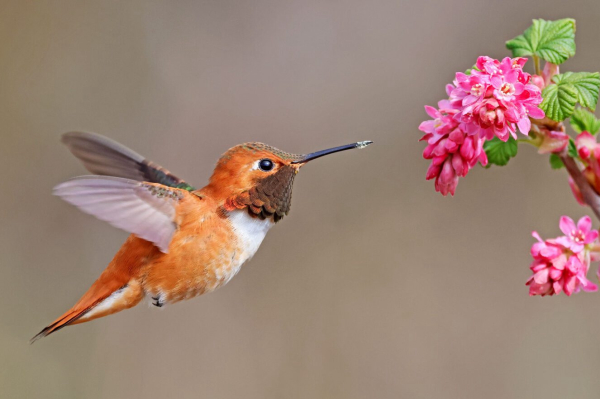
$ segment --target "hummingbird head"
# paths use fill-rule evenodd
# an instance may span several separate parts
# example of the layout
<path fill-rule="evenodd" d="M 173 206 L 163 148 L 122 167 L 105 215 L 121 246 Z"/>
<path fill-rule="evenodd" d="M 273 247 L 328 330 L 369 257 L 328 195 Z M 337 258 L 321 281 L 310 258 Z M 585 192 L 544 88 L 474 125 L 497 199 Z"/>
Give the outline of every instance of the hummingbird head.
<path fill-rule="evenodd" d="M 228 150 L 219 160 L 207 188 L 224 200 L 224 210 L 231 211 L 237 209 L 247 209 L 250 215 L 262 219 L 271 218 L 275 223 L 289 212 L 291 204 L 292 188 L 295 176 L 301 167 L 310 161 L 328 154 L 355 148 L 364 148 L 373 142 L 364 141 L 306 154 L 291 154 L 262 143 L 255 142 L 238 145 Z"/>

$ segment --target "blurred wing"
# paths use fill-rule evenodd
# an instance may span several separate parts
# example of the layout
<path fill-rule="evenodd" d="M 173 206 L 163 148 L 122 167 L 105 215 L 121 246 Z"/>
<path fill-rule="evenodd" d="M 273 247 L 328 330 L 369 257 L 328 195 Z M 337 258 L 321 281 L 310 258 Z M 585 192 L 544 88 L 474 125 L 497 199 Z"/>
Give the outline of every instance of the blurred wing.
<path fill-rule="evenodd" d="M 178 203 L 183 199 L 184 192 L 163 186 L 120 178 L 100 176 L 81 176 L 60 184 L 54 188 L 54 194 L 77 207 L 81 210 L 124 230 L 154 243 L 162 252 L 167 253 L 170 242 L 177 226 L 174 220 Z"/>
<path fill-rule="evenodd" d="M 70 132 L 63 134 L 61 140 L 77 158 L 81 160 L 88 171 L 95 174 L 119 177 L 140 181 L 145 181 L 162 184 L 166 186 L 185 189 L 192 192 L 195 188 L 160 166 L 146 159 L 141 155 L 109 138 L 97 134 L 81 132 Z"/>

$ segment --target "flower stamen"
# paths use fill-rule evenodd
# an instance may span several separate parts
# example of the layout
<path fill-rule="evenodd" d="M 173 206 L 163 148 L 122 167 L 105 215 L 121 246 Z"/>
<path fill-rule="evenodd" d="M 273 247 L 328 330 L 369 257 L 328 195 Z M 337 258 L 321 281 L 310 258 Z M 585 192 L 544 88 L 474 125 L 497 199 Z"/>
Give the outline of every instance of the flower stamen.
<path fill-rule="evenodd" d="M 506 82 L 501 86 L 500 91 L 506 96 L 512 96 L 515 92 L 515 86 L 510 83 Z"/>

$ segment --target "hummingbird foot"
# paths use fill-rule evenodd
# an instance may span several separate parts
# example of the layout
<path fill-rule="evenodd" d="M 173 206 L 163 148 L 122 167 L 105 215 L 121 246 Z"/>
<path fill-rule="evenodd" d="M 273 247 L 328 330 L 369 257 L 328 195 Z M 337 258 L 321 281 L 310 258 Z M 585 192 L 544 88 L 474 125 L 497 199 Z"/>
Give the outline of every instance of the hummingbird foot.
<path fill-rule="evenodd" d="M 164 305 L 164 301 L 162 300 L 160 295 L 159 295 L 155 297 L 151 297 L 153 301 L 152 304 L 153 305 L 157 307 L 161 307 Z"/>

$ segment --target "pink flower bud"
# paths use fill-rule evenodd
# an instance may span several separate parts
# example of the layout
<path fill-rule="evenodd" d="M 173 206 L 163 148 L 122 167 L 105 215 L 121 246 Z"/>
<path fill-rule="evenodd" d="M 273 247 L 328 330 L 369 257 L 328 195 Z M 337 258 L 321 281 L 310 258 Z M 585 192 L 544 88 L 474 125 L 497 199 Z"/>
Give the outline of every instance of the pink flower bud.
<path fill-rule="evenodd" d="M 441 172 L 435 182 L 436 188 L 441 194 L 445 196 L 448 194 L 454 195 L 456 187 L 458 183 L 458 177 L 455 173 L 451 161 L 450 157 L 444 164 L 442 168 Z"/>
<path fill-rule="evenodd" d="M 462 177 L 466 176 L 468 170 L 467 166 L 460 155 L 454 155 L 452 158 L 452 166 L 454 170 L 458 176 Z"/>
<path fill-rule="evenodd" d="M 542 137 L 542 141 L 540 146 L 537 152 L 541 154 L 550 153 L 560 153 L 565 149 L 568 144 L 569 140 L 569 136 L 563 132 L 559 131 L 550 131 L 546 129 L 541 129 L 540 134 Z"/>
<path fill-rule="evenodd" d="M 456 152 L 459 147 L 459 144 L 449 139 L 445 142 L 445 150 L 450 153 L 452 153 Z"/>
<path fill-rule="evenodd" d="M 584 131 L 577 136 L 575 140 L 575 144 L 579 154 L 584 160 L 588 160 L 589 158 L 599 147 L 595 137 L 588 132 Z"/>
<path fill-rule="evenodd" d="M 473 138 L 471 137 L 467 137 L 461 147 L 460 154 L 463 158 L 467 159 L 471 159 L 473 158 L 475 153 L 475 149 L 473 145 Z"/>
<path fill-rule="evenodd" d="M 582 159 L 586 159 L 590 157 L 591 153 L 590 149 L 587 147 L 582 147 L 578 149 L 578 153 L 579 155 Z"/>
<path fill-rule="evenodd" d="M 541 90 L 543 90 L 544 89 L 546 85 L 543 77 L 538 75 L 533 75 L 531 79 L 531 82 Z"/>
<path fill-rule="evenodd" d="M 437 119 L 423 122 L 418 128 L 426 133 L 421 140 L 426 140 L 428 144 L 423 151 L 423 158 L 432 160 L 426 174 L 426 180 L 436 179 L 435 186 L 436 190 L 444 195 L 450 194 L 454 195 L 459 177 L 465 177 L 469 170 L 479 162 L 487 165 L 487 157 L 483 149 L 484 139 L 478 136 L 468 135 L 458 127 L 458 122 L 454 120 L 453 113 L 442 109 L 438 110 L 432 107 L 425 107 L 428 114 Z"/>
<path fill-rule="evenodd" d="M 430 180 L 437 177 L 439 174 L 441 170 L 441 167 L 432 163 L 429 167 L 427 171 L 426 178 L 426 180 Z"/>
<path fill-rule="evenodd" d="M 542 76 L 544 79 L 545 86 L 548 86 L 551 82 L 553 76 L 559 73 L 559 66 L 555 64 L 548 62 L 547 62 L 544 67 L 542 74 Z"/>

